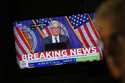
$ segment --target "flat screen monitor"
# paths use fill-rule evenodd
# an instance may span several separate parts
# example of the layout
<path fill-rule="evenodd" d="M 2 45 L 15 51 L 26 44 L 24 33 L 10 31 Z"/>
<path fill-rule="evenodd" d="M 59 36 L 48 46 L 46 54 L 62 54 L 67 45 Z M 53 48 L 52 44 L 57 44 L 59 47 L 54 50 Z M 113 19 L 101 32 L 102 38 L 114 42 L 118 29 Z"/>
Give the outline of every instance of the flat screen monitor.
<path fill-rule="evenodd" d="M 82 62 L 93 61 L 100 61 L 102 56 L 102 48 L 100 45 L 100 36 L 98 32 L 98 31 L 94 25 L 93 20 L 94 22 L 94 13 L 91 14 L 87 13 L 80 13 L 78 14 L 74 14 L 66 16 L 58 16 L 42 18 L 30 19 L 21 20 L 19 21 L 15 21 L 13 24 L 13 30 L 15 38 L 15 43 L 17 62 L 18 64 L 21 69 L 30 68 L 42 67 L 58 65 L 71 64 Z"/>

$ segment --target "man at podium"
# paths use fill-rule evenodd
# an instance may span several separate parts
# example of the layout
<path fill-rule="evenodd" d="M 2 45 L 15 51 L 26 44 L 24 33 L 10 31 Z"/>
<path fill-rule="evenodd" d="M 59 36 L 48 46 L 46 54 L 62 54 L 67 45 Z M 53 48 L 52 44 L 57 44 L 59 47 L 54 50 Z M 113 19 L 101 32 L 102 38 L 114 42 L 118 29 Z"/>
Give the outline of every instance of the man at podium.
<path fill-rule="evenodd" d="M 61 27 L 59 22 L 57 21 L 52 21 L 49 27 L 51 34 L 51 36 L 49 36 L 43 39 L 44 45 L 44 49 L 45 51 L 54 50 L 66 49 L 70 48 L 69 40 L 67 36 L 66 35 L 62 35 L 61 32 Z"/>

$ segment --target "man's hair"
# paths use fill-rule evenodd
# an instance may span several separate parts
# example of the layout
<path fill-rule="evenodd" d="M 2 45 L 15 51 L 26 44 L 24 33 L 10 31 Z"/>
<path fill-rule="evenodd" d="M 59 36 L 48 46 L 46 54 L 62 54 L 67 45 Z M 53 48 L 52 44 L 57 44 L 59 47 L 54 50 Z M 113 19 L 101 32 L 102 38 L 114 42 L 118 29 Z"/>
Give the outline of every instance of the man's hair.
<path fill-rule="evenodd" d="M 124 56 L 125 50 L 124 52 L 125 46 L 125 42 L 124 44 L 125 40 L 125 0 L 108 0 L 104 3 L 102 3 L 102 5 L 98 8 L 96 14 L 97 12 L 97 16 L 103 20 L 106 19 L 106 20 L 110 19 L 112 22 L 110 23 L 112 23 L 111 27 L 112 25 L 112 30 L 114 31 L 111 35 L 109 42 L 109 50 L 110 56 L 111 54 L 114 59 L 115 59 L 121 56 L 121 58 L 123 54 Z M 110 26 L 109 28 L 111 28 Z"/>
<path fill-rule="evenodd" d="M 54 20 L 50 23 L 49 27 L 52 28 L 50 27 L 55 27 L 60 26 L 60 22 L 55 20 Z"/>

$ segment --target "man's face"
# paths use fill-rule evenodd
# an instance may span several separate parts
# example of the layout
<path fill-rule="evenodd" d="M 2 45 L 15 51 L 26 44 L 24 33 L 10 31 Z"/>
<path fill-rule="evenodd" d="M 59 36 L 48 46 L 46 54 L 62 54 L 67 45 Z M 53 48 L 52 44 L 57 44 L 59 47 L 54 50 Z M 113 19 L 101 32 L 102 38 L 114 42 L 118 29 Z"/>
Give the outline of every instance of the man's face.
<path fill-rule="evenodd" d="M 56 27 L 51 27 L 51 29 L 50 30 L 52 35 L 56 36 L 60 34 L 60 27 L 58 26 Z"/>

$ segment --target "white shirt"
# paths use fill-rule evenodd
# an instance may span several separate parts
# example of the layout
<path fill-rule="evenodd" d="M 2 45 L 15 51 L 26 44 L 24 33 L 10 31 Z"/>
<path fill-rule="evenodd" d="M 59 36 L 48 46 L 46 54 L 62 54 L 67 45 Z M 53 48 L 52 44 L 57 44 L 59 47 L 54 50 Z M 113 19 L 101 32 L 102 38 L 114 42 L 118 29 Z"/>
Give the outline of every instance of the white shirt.
<path fill-rule="evenodd" d="M 60 42 L 59 38 L 59 34 L 58 36 L 54 36 L 52 34 L 52 43 L 58 43 Z M 55 37 L 57 38 L 57 42 L 56 42 Z"/>

